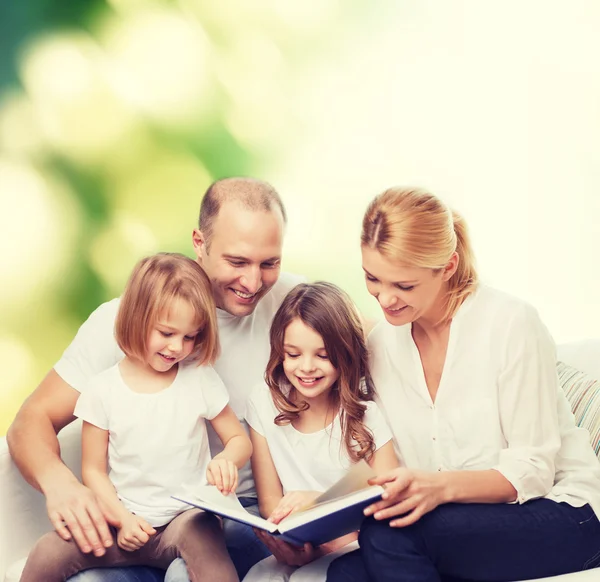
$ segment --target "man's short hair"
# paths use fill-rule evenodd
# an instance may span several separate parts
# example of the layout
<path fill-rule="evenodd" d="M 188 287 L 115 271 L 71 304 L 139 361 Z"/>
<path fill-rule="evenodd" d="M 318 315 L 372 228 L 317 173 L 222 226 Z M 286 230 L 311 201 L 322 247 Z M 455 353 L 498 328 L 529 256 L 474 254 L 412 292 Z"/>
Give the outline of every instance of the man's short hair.
<path fill-rule="evenodd" d="M 284 224 L 287 223 L 287 215 L 282 201 L 276 190 L 267 182 L 256 179 L 244 177 L 231 177 L 218 180 L 209 186 L 202 200 L 200 210 L 198 226 L 204 235 L 207 246 L 209 245 L 213 232 L 213 225 L 223 203 L 230 200 L 237 201 L 240 205 L 248 210 L 269 212 L 278 207 L 283 217 Z"/>

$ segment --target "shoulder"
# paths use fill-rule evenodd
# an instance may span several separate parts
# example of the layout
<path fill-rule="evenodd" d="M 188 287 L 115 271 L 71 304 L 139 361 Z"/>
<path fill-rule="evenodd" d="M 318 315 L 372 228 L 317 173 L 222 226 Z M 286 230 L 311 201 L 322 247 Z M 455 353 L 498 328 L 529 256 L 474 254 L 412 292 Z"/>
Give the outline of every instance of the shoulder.
<path fill-rule="evenodd" d="M 265 382 L 260 382 L 251 389 L 247 402 L 259 411 L 263 411 L 273 406 L 274 406 L 269 388 Z"/>
<path fill-rule="evenodd" d="M 93 311 L 88 318 L 88 322 L 95 322 L 99 323 L 104 322 L 114 324 L 118 311 L 120 303 L 120 298 L 116 298 L 102 304 Z"/>
<path fill-rule="evenodd" d="M 306 283 L 306 278 L 302 276 L 285 272 L 282 272 L 279 277 L 277 282 L 272 288 L 270 293 L 277 303 L 277 307 L 281 303 L 286 295 L 297 285 L 301 283 Z"/>
<path fill-rule="evenodd" d="M 289 291 L 299 284 L 306 282 L 306 278 L 296 275 L 284 272 L 279 275 L 278 280 L 266 296 L 260 302 L 254 313 L 256 318 L 263 318 L 268 321 L 270 326 L 270 321 L 274 316 Z"/>
<path fill-rule="evenodd" d="M 511 294 L 482 284 L 469 300 L 472 305 L 467 305 L 469 318 L 482 324 L 489 324 L 503 328 L 509 327 L 526 329 L 532 326 L 541 325 L 541 320 L 537 309 L 526 301 Z"/>

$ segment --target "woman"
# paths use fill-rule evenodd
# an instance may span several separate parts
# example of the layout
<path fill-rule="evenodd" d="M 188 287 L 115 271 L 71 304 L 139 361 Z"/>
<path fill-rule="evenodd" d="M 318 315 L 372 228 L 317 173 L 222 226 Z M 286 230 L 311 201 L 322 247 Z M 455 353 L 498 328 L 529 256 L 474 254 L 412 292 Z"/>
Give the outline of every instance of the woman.
<path fill-rule="evenodd" d="M 569 405 L 557 384 L 555 346 L 535 310 L 524 302 L 478 283 L 465 223 L 434 196 L 421 190 L 391 189 L 371 201 L 362 224 L 362 258 L 368 290 L 380 303 L 386 319 L 369 336 L 373 379 L 380 403 L 391 427 L 403 467 L 378 476 L 373 482 L 386 486 L 385 499 L 369 508 L 359 539 L 361 549 L 331 563 L 327 581 L 402 580 L 406 582 L 434 582 L 457 579 L 498 582 L 549 576 L 597 567 L 600 561 L 600 466 L 590 446 L 587 432 L 575 427 Z"/>

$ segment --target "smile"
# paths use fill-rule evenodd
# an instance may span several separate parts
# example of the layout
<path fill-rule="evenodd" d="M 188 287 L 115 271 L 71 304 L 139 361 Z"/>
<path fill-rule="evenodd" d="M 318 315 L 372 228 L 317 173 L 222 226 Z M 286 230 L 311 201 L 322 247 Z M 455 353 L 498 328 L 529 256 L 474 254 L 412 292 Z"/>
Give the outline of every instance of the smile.
<path fill-rule="evenodd" d="M 408 306 L 407 305 L 400 308 L 390 309 L 392 308 L 386 308 L 382 307 L 385 312 L 391 315 L 397 315 L 404 311 Z"/>
<path fill-rule="evenodd" d="M 231 288 L 235 295 L 240 298 L 246 300 L 252 300 L 256 295 L 256 293 L 252 294 L 246 293 L 244 293 L 238 290 Z"/>
<path fill-rule="evenodd" d="M 169 363 L 173 363 L 176 359 L 176 357 L 174 356 L 168 356 L 163 354 L 159 352 L 158 355 L 162 358 L 167 362 Z"/>
<path fill-rule="evenodd" d="M 318 377 L 304 378 L 296 376 L 296 377 L 301 384 L 307 386 L 314 385 L 324 377 Z"/>

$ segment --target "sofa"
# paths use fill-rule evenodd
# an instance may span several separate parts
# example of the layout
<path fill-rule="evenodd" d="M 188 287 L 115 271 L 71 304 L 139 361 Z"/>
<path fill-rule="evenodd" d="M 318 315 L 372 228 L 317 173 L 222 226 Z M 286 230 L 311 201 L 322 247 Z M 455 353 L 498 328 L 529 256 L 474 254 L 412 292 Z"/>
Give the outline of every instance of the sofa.
<path fill-rule="evenodd" d="M 44 497 L 26 483 L 10 459 L 6 439 L 2 438 L 0 442 L 0 580 L 7 582 L 18 581 L 25 557 L 37 538 L 52 528 L 45 513 Z M 576 420 L 590 431 L 592 444 L 598 454 L 600 435 L 600 382 L 594 383 L 591 379 L 600 379 L 600 339 L 566 344 L 558 347 L 558 360 L 566 365 L 559 364 L 559 376 L 573 408 Z M 80 422 L 74 422 L 59 433 L 63 461 L 80 477 Z M 543 579 L 543 582 L 600 582 L 600 568 L 577 573 Z M 588 375 L 586 379 L 577 370 Z"/>

